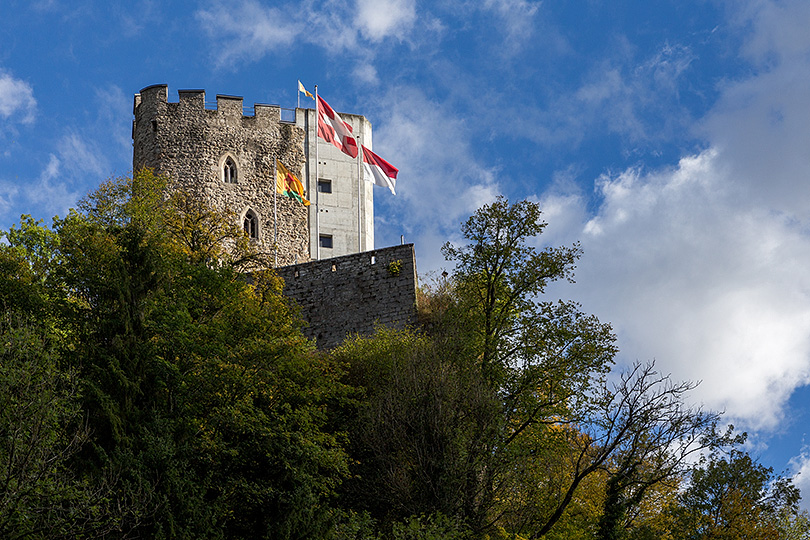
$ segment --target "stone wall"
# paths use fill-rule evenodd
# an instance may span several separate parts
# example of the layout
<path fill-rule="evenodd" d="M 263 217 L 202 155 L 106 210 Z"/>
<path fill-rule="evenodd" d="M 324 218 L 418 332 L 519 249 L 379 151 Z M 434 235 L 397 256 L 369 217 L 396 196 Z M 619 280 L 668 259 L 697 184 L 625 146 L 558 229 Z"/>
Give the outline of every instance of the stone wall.
<path fill-rule="evenodd" d="M 262 251 L 273 253 L 275 226 L 274 214 L 278 215 L 278 262 L 284 264 L 310 260 L 307 207 L 284 196 L 275 197 L 274 163 L 277 158 L 300 178 L 304 162 L 304 130 L 292 123 L 281 121 L 281 111 L 278 106 L 255 104 L 252 115 L 244 115 L 242 97 L 216 95 L 216 109 L 206 108 L 205 92 L 201 90 L 180 90 L 178 102 L 169 102 L 167 85 L 154 85 L 145 88 L 134 97 L 133 150 L 133 168 L 151 167 L 172 180 L 172 189 L 181 189 L 205 200 L 215 207 L 232 213 L 234 219 L 240 226 L 249 210 L 257 216 L 259 224 L 257 242 Z M 236 164 L 237 175 L 235 183 L 224 182 L 222 165 L 229 156 Z"/>
<path fill-rule="evenodd" d="M 305 330 L 305 334 L 316 341 L 318 348 L 326 349 L 338 346 L 348 334 L 371 335 L 376 323 L 394 328 L 401 328 L 416 322 L 416 292 L 417 282 L 415 258 L 413 243 L 279 268 L 277 272 L 285 281 L 284 294 L 297 302 L 301 308 L 303 318 L 309 325 Z"/>

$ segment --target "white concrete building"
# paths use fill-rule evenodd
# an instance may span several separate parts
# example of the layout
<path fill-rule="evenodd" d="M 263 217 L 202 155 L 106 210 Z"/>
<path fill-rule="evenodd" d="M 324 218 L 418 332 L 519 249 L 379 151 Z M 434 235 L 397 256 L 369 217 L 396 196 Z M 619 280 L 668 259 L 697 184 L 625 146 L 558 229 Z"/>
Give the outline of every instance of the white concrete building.
<path fill-rule="evenodd" d="M 325 259 L 374 249 L 374 231 L 373 184 L 364 181 L 361 160 L 350 157 L 331 144 L 317 137 L 317 118 L 315 109 L 296 109 L 296 125 L 305 130 L 305 144 L 306 162 L 302 179 L 311 202 L 309 213 L 310 255 L 312 259 Z M 361 145 L 373 150 L 371 124 L 364 116 L 342 113 L 338 113 L 344 121 L 351 125 L 359 150 Z M 317 147 L 317 179 L 316 175 L 316 143 Z"/>

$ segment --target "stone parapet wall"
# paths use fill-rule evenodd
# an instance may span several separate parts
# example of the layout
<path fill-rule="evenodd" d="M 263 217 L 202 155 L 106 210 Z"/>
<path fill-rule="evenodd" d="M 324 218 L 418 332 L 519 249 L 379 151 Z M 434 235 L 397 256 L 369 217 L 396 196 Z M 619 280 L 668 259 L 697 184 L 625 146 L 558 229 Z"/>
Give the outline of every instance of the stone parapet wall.
<path fill-rule="evenodd" d="M 308 326 L 303 330 L 307 336 L 315 340 L 319 349 L 328 349 L 337 346 L 350 334 L 371 335 L 376 324 L 400 329 L 416 322 L 416 293 L 417 281 L 415 257 L 413 243 L 354 254 L 278 268 L 277 272 L 284 280 L 284 295 L 295 300 L 301 308 L 302 315 Z"/>
<path fill-rule="evenodd" d="M 186 191 L 233 215 L 234 222 L 241 224 L 249 209 L 258 216 L 259 225 L 257 241 L 261 250 L 272 254 L 277 223 L 278 253 L 279 265 L 310 260 L 308 210 L 303 204 L 283 196 L 275 196 L 274 170 L 275 159 L 279 159 L 300 178 L 304 163 L 304 130 L 292 123 L 282 121 L 279 106 L 255 104 L 252 115 L 244 115 L 242 97 L 216 95 L 216 109 L 206 109 L 204 90 L 180 90 L 178 102 L 169 102 L 167 85 L 152 85 L 135 94 L 133 132 L 133 168 L 152 167 L 157 173 L 171 178 L 171 189 Z M 227 156 L 236 162 L 237 178 L 235 184 L 223 181 L 222 169 Z"/>

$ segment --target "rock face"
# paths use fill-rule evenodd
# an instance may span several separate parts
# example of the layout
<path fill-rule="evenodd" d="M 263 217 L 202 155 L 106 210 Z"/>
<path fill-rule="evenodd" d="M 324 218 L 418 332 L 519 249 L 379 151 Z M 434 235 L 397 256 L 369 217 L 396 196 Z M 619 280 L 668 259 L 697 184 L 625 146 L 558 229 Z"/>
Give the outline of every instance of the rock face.
<path fill-rule="evenodd" d="M 305 161 L 304 150 L 304 130 L 292 122 L 281 121 L 281 109 L 277 106 L 255 104 L 251 115 L 243 113 L 242 97 L 216 95 L 216 108 L 206 108 L 205 92 L 201 90 L 180 90 L 178 103 L 168 103 L 168 86 L 155 85 L 144 88 L 134 99 L 133 145 L 133 169 L 149 167 L 171 179 L 171 189 L 178 189 L 203 198 L 215 207 L 229 212 L 240 226 L 244 226 L 261 251 L 273 253 L 276 236 L 279 266 L 310 260 L 308 214 L 307 206 L 287 197 L 275 195 L 274 169 L 276 158 L 300 178 Z"/>

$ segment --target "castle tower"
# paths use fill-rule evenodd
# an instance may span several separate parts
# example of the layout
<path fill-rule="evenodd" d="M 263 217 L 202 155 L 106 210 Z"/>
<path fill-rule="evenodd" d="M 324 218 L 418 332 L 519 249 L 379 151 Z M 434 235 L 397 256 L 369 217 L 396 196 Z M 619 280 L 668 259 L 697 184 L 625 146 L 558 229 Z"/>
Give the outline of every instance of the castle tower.
<path fill-rule="evenodd" d="M 310 260 L 310 238 L 307 206 L 284 196 L 275 197 L 274 160 L 278 159 L 304 182 L 304 130 L 291 122 L 281 120 L 281 109 L 277 106 L 257 104 L 245 115 L 241 97 L 216 95 L 216 108 L 207 108 L 204 90 L 179 90 L 179 102 L 168 103 L 168 85 L 152 85 L 134 96 L 133 149 L 133 168 L 153 167 L 157 173 L 170 177 L 172 189 L 180 189 L 204 198 L 214 207 L 230 212 L 262 251 L 273 254 L 275 229 L 274 204 L 277 217 L 278 264 L 283 265 Z"/>
<path fill-rule="evenodd" d="M 305 144 L 308 158 L 306 168 L 307 188 L 312 204 L 309 208 L 310 238 L 310 250 L 313 259 L 323 259 L 374 250 L 373 184 L 364 181 L 361 166 L 357 158 L 351 158 L 329 143 L 317 137 L 317 118 L 315 109 L 296 109 L 296 125 L 306 132 Z M 370 122 L 363 116 L 344 113 L 339 113 L 342 119 L 351 125 L 357 143 L 372 150 L 372 128 Z M 315 176 L 316 143 L 318 161 L 317 180 Z"/>

